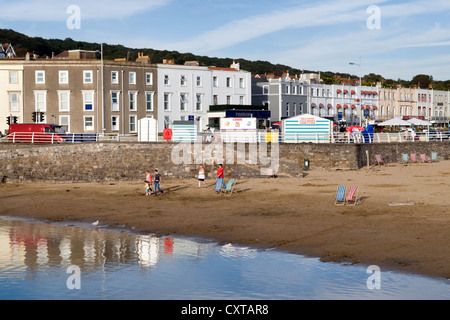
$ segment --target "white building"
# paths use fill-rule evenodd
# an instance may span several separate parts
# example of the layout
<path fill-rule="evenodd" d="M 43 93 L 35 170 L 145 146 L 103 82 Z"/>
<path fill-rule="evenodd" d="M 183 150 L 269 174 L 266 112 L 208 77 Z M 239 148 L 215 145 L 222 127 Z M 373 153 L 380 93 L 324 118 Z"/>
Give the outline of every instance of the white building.
<path fill-rule="evenodd" d="M 237 104 L 241 105 L 250 104 L 251 100 L 251 73 L 239 70 L 239 64 L 234 64 L 229 68 L 205 67 L 191 62 L 184 65 L 176 65 L 172 63 L 168 63 L 158 64 L 158 81 L 157 87 L 158 93 L 158 125 L 160 133 L 165 128 L 171 128 L 173 121 L 197 121 L 198 125 L 198 130 L 206 130 L 208 123 L 207 113 L 210 105 L 228 105 Z"/>
<path fill-rule="evenodd" d="M 17 117 L 18 122 L 23 122 L 23 64 L 12 60 L 7 63 L 0 64 L 0 130 L 3 134 L 10 128 L 7 124 L 7 117 Z"/>

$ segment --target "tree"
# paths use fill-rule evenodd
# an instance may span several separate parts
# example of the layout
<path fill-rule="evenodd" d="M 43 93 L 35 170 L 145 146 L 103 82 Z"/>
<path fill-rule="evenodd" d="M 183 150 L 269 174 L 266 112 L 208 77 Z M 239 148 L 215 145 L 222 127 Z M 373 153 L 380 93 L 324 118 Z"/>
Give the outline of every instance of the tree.
<path fill-rule="evenodd" d="M 423 74 L 419 74 L 415 76 L 414 76 L 410 83 L 412 85 L 416 85 L 420 88 L 424 88 L 424 89 L 428 88 L 431 83 L 432 85 L 433 79 L 433 77 L 428 75 Z"/>

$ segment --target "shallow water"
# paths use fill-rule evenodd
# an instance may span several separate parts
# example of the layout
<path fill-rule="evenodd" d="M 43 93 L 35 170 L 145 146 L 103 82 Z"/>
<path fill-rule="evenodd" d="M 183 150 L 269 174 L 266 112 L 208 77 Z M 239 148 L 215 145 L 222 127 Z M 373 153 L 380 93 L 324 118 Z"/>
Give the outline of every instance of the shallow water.
<path fill-rule="evenodd" d="M 52 224 L 20 219 L 1 217 L 0 225 L 0 299 L 200 299 L 204 300 L 217 299 L 389 299 L 450 299 L 450 281 L 380 270 L 380 289 L 368 289 L 367 280 L 373 273 L 367 273 L 367 266 L 324 263 L 316 259 L 270 250 L 257 250 L 230 244 L 220 245 L 213 242 L 186 238 L 158 237 L 151 235 L 136 234 L 123 230 L 113 230 L 101 225 L 98 229 L 89 224 Z"/>

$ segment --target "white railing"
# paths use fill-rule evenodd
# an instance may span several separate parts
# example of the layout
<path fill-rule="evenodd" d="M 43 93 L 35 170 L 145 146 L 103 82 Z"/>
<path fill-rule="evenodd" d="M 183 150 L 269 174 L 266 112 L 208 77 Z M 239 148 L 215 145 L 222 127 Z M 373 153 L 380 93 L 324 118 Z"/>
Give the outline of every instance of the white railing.
<path fill-rule="evenodd" d="M 379 143 L 414 142 L 443 141 L 450 141 L 450 132 L 444 132 L 430 133 L 426 132 L 420 133 L 403 132 L 391 133 L 383 133 L 363 134 L 359 132 L 347 133 L 334 132 L 331 134 L 303 134 L 299 133 L 291 134 L 283 134 L 280 132 L 274 132 L 258 131 L 251 134 L 247 133 L 241 135 L 237 132 L 232 135 L 227 135 L 223 133 L 216 132 L 206 135 L 199 133 L 197 141 L 201 141 L 204 143 L 221 142 L 225 142 L 255 143 L 259 142 L 274 143 Z M 16 143 L 20 142 L 29 143 L 74 143 L 97 142 L 138 142 L 137 135 L 103 134 L 79 134 L 75 133 L 71 134 L 20 133 L 16 132 L 4 137 L 0 139 L 0 142 L 5 142 Z M 158 137 L 158 142 L 167 142 L 162 137 Z"/>
<path fill-rule="evenodd" d="M 4 142 L 17 143 L 19 142 L 24 143 L 47 143 L 51 144 L 58 143 L 73 143 L 96 142 L 105 142 L 109 141 L 116 142 L 122 141 L 129 142 L 137 141 L 137 135 L 104 134 L 92 133 L 77 133 L 51 134 L 31 132 L 15 132 L 0 139 L 0 141 Z"/>

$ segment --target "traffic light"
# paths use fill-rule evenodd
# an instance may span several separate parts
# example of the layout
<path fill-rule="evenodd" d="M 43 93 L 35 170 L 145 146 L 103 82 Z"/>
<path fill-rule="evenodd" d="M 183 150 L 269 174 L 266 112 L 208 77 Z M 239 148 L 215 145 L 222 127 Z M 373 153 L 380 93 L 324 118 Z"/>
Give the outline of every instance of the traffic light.
<path fill-rule="evenodd" d="M 35 122 L 37 121 L 37 112 L 32 112 L 32 121 Z"/>
<path fill-rule="evenodd" d="M 10 117 L 11 118 L 9 115 L 6 119 L 8 119 L 6 121 L 8 126 L 9 124 L 10 126 L 11 121 Z"/>
<path fill-rule="evenodd" d="M 13 117 L 13 121 L 11 121 L 15 124 L 19 123 L 16 121 L 18 120 L 17 116 L 13 116 L 12 119 Z"/>
<path fill-rule="evenodd" d="M 40 115 L 39 122 L 42 123 L 44 122 L 44 113 L 42 112 L 40 112 Z"/>

